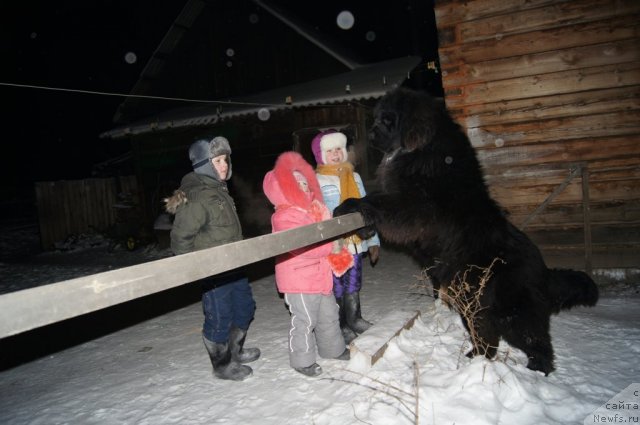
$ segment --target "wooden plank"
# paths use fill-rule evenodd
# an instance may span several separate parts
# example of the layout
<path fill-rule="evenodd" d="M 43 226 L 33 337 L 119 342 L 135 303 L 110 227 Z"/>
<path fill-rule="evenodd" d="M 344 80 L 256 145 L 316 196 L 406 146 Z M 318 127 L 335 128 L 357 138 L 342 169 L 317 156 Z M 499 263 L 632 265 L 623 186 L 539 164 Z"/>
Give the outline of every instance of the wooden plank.
<path fill-rule="evenodd" d="M 494 175 L 486 181 L 493 197 L 510 211 L 513 219 L 518 222 L 522 222 L 522 216 L 518 221 L 515 216 L 526 214 L 543 202 L 547 195 L 566 180 L 569 170 L 542 169 L 539 175 L 535 175 L 535 167 L 531 166 L 526 168 L 533 171 L 526 173 L 515 173 L 506 177 L 501 177 Z M 624 201 L 629 203 L 629 209 L 618 209 L 619 220 L 626 222 L 636 220 L 638 215 L 634 211 L 634 202 L 640 199 L 640 158 L 636 158 L 635 165 L 616 169 L 598 170 L 591 171 L 590 180 L 593 191 L 591 198 L 591 205 L 600 204 L 605 204 L 609 205 Z M 554 200 L 554 204 L 566 206 L 573 204 L 580 205 L 580 186 L 574 181 L 566 188 L 564 193 Z M 560 225 L 567 224 L 566 220 L 554 221 L 559 220 L 559 216 L 553 216 L 544 221 L 538 217 L 537 222 L 543 222 L 549 225 Z M 599 220 L 605 219 L 601 214 Z M 578 219 L 574 214 L 574 222 Z M 589 163 L 588 168 L 592 169 Z"/>
<path fill-rule="evenodd" d="M 455 23 L 469 21 L 489 16 L 502 15 L 537 7 L 556 4 L 563 0 L 486 0 L 464 1 L 449 1 L 437 0 L 435 5 L 434 12 L 438 27 L 448 26 Z"/>
<path fill-rule="evenodd" d="M 351 360 L 349 365 L 351 369 L 361 372 L 365 372 L 382 358 L 391 340 L 399 335 L 403 330 L 412 328 L 416 321 L 420 316 L 420 311 L 410 310 L 397 310 L 389 313 L 350 343 L 350 350 Z"/>
<path fill-rule="evenodd" d="M 523 185 L 552 184 L 561 184 L 572 170 L 580 165 L 587 165 L 585 164 L 576 164 L 568 168 L 545 170 L 542 166 L 539 173 L 534 172 L 537 166 L 526 167 L 527 170 L 531 170 L 530 173 L 518 173 L 508 176 L 487 178 L 486 180 L 489 185 L 497 185 L 505 187 L 519 187 Z M 612 169 L 599 170 L 594 168 L 588 167 L 590 171 L 590 180 L 593 182 L 620 182 L 640 179 L 640 157 L 635 166 L 623 167 Z"/>
<path fill-rule="evenodd" d="M 537 76 L 531 76 L 481 83 L 458 88 L 447 87 L 446 104 L 449 109 L 456 108 L 465 105 L 535 97 L 599 89 L 640 85 L 640 63 L 633 62 L 614 65 L 576 70 L 556 72 Z"/>
<path fill-rule="evenodd" d="M 102 222 L 103 228 L 107 228 L 114 224 L 116 220 L 116 212 L 114 206 L 118 201 L 118 192 L 115 180 L 110 178 L 109 181 L 105 183 L 105 197 L 104 204 L 107 207 L 102 209 L 107 213 Z"/>
<path fill-rule="evenodd" d="M 71 227 L 70 210 L 69 206 L 72 201 L 69 198 L 69 190 L 73 182 L 64 180 L 55 185 L 56 191 L 56 202 L 55 206 L 58 211 L 58 236 L 57 240 L 65 239 L 71 232 Z"/>
<path fill-rule="evenodd" d="M 77 211 L 74 219 L 75 223 L 74 232 L 72 233 L 79 234 L 90 232 L 90 225 L 93 211 L 100 208 L 104 208 L 104 206 L 95 204 L 88 204 L 87 199 L 88 201 L 92 189 L 90 181 L 84 180 L 78 182 L 77 190 L 73 193 L 74 201 L 72 208 Z"/>
<path fill-rule="evenodd" d="M 620 248 L 608 246 L 594 246 L 592 259 L 594 272 L 594 279 L 598 284 L 616 282 L 635 282 L 640 274 L 639 266 L 640 249 L 636 247 L 624 247 Z M 558 248 L 554 247 L 540 246 L 544 260 L 548 267 L 567 268 L 571 268 L 579 270 L 584 266 L 582 246 Z M 609 279 L 605 278 L 609 275 Z"/>
<path fill-rule="evenodd" d="M 464 86 L 475 83 L 513 78 L 590 67 L 611 65 L 615 64 L 640 60 L 640 51 L 638 47 L 639 39 L 627 39 L 625 40 L 559 49 L 555 47 L 545 52 L 527 54 L 473 63 L 455 64 L 451 66 L 444 66 L 442 72 L 445 77 L 447 87 Z"/>
<path fill-rule="evenodd" d="M 603 160 L 610 160 L 616 158 L 630 159 L 637 164 L 640 157 L 640 134 L 633 134 L 626 136 L 571 140 L 560 143 L 543 143 L 513 146 L 505 146 L 498 148 L 477 149 L 477 156 L 485 169 L 490 169 L 494 166 L 503 166 L 516 167 L 535 164 L 559 164 Z"/>
<path fill-rule="evenodd" d="M 594 248 L 598 245 L 602 246 L 611 245 L 615 245 L 619 247 L 628 246 L 633 246 L 640 247 L 640 225 L 634 226 L 592 226 L 592 237 Z M 584 239 L 583 227 L 579 227 L 560 232 L 554 229 L 552 230 L 541 229 L 536 231 L 528 230 L 525 233 L 537 244 L 549 246 L 558 246 L 569 245 L 583 247 Z M 640 257 L 638 261 L 640 265 Z"/>
<path fill-rule="evenodd" d="M 490 194 L 501 204 L 508 207 L 516 205 L 538 205 L 544 202 L 549 194 L 558 186 L 554 185 L 533 185 L 535 186 L 522 185 L 515 188 L 513 187 L 497 186 L 490 186 Z M 640 179 L 617 182 L 592 182 L 590 186 L 590 195 L 592 202 L 631 201 L 640 199 Z M 582 188 L 580 182 L 573 181 L 551 202 L 561 204 L 581 203 L 582 199 Z"/>
<path fill-rule="evenodd" d="M 67 225 L 66 218 L 64 201 L 59 201 L 64 199 L 64 193 L 65 181 L 61 181 L 59 182 L 55 182 L 50 185 L 52 199 L 50 199 L 51 212 L 53 221 L 53 234 L 54 238 L 53 243 L 59 241 L 67 236 L 66 232 L 68 227 Z"/>
<path fill-rule="evenodd" d="M 589 176 L 589 170 L 585 167 L 581 169 L 582 197 L 582 202 L 584 218 L 583 226 L 584 230 L 585 269 L 586 273 L 590 275 L 592 274 L 592 257 L 593 253 L 592 240 L 592 230 L 590 197 Z"/>
<path fill-rule="evenodd" d="M 603 168 L 595 163 L 567 163 L 567 166 L 555 164 L 532 164 L 526 166 L 502 169 L 487 170 L 485 173 L 485 180 L 489 185 L 494 184 L 510 184 L 510 182 L 515 182 L 519 184 L 525 180 L 532 182 L 559 183 L 563 181 L 569 171 L 579 165 L 584 165 L 588 166 L 591 173 L 591 178 L 596 181 L 614 181 L 640 178 L 640 158 L 637 158 L 634 163 L 629 160 L 629 164 L 623 166 L 609 167 Z"/>
<path fill-rule="evenodd" d="M 566 187 L 570 184 L 575 177 L 584 167 L 580 166 L 575 168 L 571 170 L 567 177 L 557 186 L 549 194 L 543 202 L 539 204 L 537 208 L 524 220 L 520 226 L 522 229 L 526 228 L 527 224 L 537 215 L 545 209 L 558 195 L 564 191 Z"/>
<path fill-rule="evenodd" d="M 598 226 L 621 226 L 640 225 L 640 200 L 596 203 L 592 202 L 590 208 L 591 224 Z M 572 204 L 561 204 L 549 205 L 544 212 L 537 216 L 527 226 L 528 230 L 575 228 L 583 227 L 583 206 L 573 202 Z M 535 203 L 528 205 L 513 205 L 508 207 L 509 219 L 514 223 L 522 223 L 536 207 Z"/>
<path fill-rule="evenodd" d="M 467 135 L 473 146 L 477 148 L 487 147 L 493 145 L 497 147 L 511 146 L 534 143 L 547 143 L 557 141 L 567 142 L 573 139 L 585 139 L 640 134 L 640 110 L 622 111 L 603 114 L 544 119 L 525 122 L 490 125 L 467 129 Z"/>
<path fill-rule="evenodd" d="M 459 23 L 456 28 L 458 34 L 457 43 L 467 43 L 517 33 L 527 33 L 543 30 L 547 31 L 557 27 L 563 27 L 603 20 L 618 16 L 636 14 L 640 12 L 640 3 L 636 0 L 622 0 L 611 2 L 604 7 L 602 0 L 578 0 L 569 2 L 559 2 L 525 10 L 511 11 L 507 16 L 502 15 L 487 17 Z"/>
<path fill-rule="evenodd" d="M 102 230 L 104 229 L 103 225 L 110 205 L 105 204 L 101 202 L 101 195 L 104 190 L 106 181 L 103 179 L 87 179 L 84 190 L 83 203 L 83 209 L 87 219 L 87 227 L 90 225 L 97 229 Z"/>
<path fill-rule="evenodd" d="M 523 99 L 517 99 L 463 106 L 449 111 L 457 122 L 465 128 L 481 127 L 487 125 L 523 122 L 541 119 L 558 118 L 582 115 L 593 115 L 621 111 L 640 110 L 640 86 L 630 86 L 632 87 L 610 88 L 580 92 L 575 92 Z"/>
<path fill-rule="evenodd" d="M 570 162 L 567 157 L 567 161 L 556 163 L 537 163 L 534 161 L 528 164 L 516 164 L 494 165 L 490 167 L 485 167 L 485 178 L 489 183 L 503 179 L 507 179 L 530 178 L 537 175 L 543 178 L 546 176 L 553 178 L 567 172 L 566 170 L 576 165 L 576 162 Z M 640 164 L 640 158 L 629 156 L 623 157 L 614 157 L 584 161 L 592 172 L 603 173 L 619 171 L 630 175 L 637 176 L 637 168 Z M 606 140 L 602 142 L 609 144 L 610 140 Z M 612 142 L 610 146 L 616 146 Z"/>
<path fill-rule="evenodd" d="M 361 214 L 350 214 L 319 223 L 244 240 L 212 248 L 137 265 L 5 294 L 0 296 L 0 338 L 5 337 L 125 302 L 230 270 L 321 241 L 328 240 L 363 226 Z"/>
<path fill-rule="evenodd" d="M 52 229 L 50 218 L 50 214 L 48 212 L 48 199 L 49 201 L 48 192 L 48 182 L 36 182 L 35 186 L 36 192 L 36 204 L 38 211 L 38 222 L 39 226 L 41 247 L 46 250 L 48 249 L 53 240 L 51 233 Z"/>
<path fill-rule="evenodd" d="M 514 56 L 543 52 L 553 49 L 559 49 L 582 46 L 589 44 L 596 44 L 628 39 L 637 39 L 640 35 L 640 30 L 638 14 L 632 14 L 599 21 L 555 28 L 543 31 L 538 31 L 501 36 L 486 40 L 463 44 L 440 45 L 438 53 L 443 69 L 463 63 L 475 63 Z M 446 77 L 443 73 L 443 80 L 447 86 Z"/>

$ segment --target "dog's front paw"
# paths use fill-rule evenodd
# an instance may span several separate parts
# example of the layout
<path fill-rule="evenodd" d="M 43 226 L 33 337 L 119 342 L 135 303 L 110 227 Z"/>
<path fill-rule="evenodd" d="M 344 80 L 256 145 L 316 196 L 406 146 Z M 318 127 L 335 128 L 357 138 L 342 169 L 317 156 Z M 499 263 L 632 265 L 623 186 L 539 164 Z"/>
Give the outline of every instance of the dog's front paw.
<path fill-rule="evenodd" d="M 532 370 L 537 371 L 543 372 L 546 377 L 555 370 L 552 359 L 548 359 L 540 357 L 531 357 L 528 361 L 527 368 Z"/>
<path fill-rule="evenodd" d="M 336 207 L 333 212 L 333 217 L 336 217 L 356 212 L 361 212 L 359 207 L 360 201 L 355 198 L 349 198 Z"/>
<path fill-rule="evenodd" d="M 365 240 L 370 238 L 374 236 L 376 232 L 373 226 L 366 226 L 356 231 L 357 236 L 361 239 Z"/>

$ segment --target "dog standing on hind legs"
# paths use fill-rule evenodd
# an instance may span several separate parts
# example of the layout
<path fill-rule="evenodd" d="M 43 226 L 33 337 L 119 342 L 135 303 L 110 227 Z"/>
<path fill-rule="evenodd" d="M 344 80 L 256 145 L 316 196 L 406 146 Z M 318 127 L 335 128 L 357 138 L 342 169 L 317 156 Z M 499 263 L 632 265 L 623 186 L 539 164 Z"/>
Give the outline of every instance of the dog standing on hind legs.
<path fill-rule="evenodd" d="M 469 354 L 493 358 L 501 338 L 527 355 L 529 369 L 540 371 L 547 375 L 554 370 L 554 356 L 549 327 L 551 314 L 580 305 L 594 306 L 598 299 L 598 287 L 588 275 L 580 271 L 551 269 L 546 266 L 539 250 L 529 238 L 509 221 L 500 207 L 490 196 L 474 149 L 465 134 L 449 115 L 442 102 L 422 92 L 399 88 L 386 94 L 376 105 L 370 139 L 371 146 L 385 153 L 378 170 L 379 189 L 360 199 L 347 199 L 334 210 L 334 216 L 355 212 L 361 213 L 366 226 L 358 231 L 360 237 L 365 238 L 376 232 L 385 240 L 408 249 L 428 274 L 440 292 L 446 293 L 459 275 L 472 265 L 479 269 L 466 275 L 471 293 L 482 291 L 478 298 L 481 309 L 470 324 L 462 317 L 467 328 L 472 327 L 477 338 L 472 340 L 473 348 Z M 481 271 L 493 264 L 496 258 L 501 260 L 493 265 L 490 276 L 481 288 Z"/>

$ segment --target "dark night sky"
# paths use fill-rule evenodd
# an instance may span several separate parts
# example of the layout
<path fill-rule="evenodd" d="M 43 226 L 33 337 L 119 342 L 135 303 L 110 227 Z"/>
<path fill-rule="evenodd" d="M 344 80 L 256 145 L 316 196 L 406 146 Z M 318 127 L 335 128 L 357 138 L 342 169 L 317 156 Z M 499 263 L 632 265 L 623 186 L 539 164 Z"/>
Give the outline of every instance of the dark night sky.
<path fill-rule="evenodd" d="M 9 6 L 3 5 L 1 31 L 2 66 L 0 70 L 0 82 L 122 93 L 128 93 L 135 82 L 145 63 L 183 6 L 184 2 L 122 1 L 93 0 L 89 1 L 21 1 Z M 2 115 L 6 131 L 2 151 L 2 166 L 9 178 L 3 178 L 5 185 L 16 186 L 39 180 L 83 178 L 88 176 L 93 163 L 103 160 L 128 149 L 123 142 L 106 142 L 98 138 L 99 133 L 110 128 L 113 115 L 123 97 L 90 95 L 1 86 L 0 91 L 4 100 Z M 137 56 L 136 63 L 126 63 L 125 54 L 133 51 Z M 171 7 L 160 8 L 156 3 L 172 3 Z"/>
<path fill-rule="evenodd" d="M 0 21 L 2 64 L 0 68 L 0 82 L 34 85 L 126 94 L 130 91 L 147 61 L 185 4 L 185 0 L 162 2 L 151 0 L 32 1 L 24 0 L 3 3 Z M 112 118 L 123 98 L 118 96 L 103 96 L 0 86 L 4 133 L 1 158 L 5 176 L 1 196 L 15 196 L 23 190 L 31 190 L 33 181 L 87 178 L 93 164 L 127 151 L 129 147 L 124 140 L 99 140 L 100 133 L 113 127 Z M 414 40 L 394 40 L 398 27 L 403 25 L 382 10 L 371 11 L 367 2 L 345 1 L 308 2 L 278 0 L 280 6 L 290 7 L 317 29 L 335 36 L 372 61 L 416 53 L 405 49 L 424 36 L 419 34 L 403 35 Z M 337 11 L 352 10 L 356 20 L 358 31 L 345 31 L 336 25 Z M 377 40 L 372 42 L 363 36 L 369 29 L 377 32 Z M 124 59 L 129 52 L 136 54 L 136 61 L 131 63 Z M 429 9 L 432 2 L 415 2 Z M 413 14 L 413 10 L 403 10 L 404 15 Z M 429 49 L 436 50 L 434 39 Z M 398 50 L 398 46 L 405 46 L 404 50 Z"/>

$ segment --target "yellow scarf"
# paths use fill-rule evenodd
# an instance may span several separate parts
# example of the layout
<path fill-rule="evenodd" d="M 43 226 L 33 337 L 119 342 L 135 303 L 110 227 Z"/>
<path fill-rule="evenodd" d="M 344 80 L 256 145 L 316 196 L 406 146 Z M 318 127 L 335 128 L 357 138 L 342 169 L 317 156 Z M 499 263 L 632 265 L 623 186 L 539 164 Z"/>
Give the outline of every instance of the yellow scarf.
<path fill-rule="evenodd" d="M 317 166 L 316 170 L 318 174 L 325 175 L 331 175 L 338 176 L 340 181 L 340 203 L 349 198 L 361 198 L 355 179 L 353 171 L 353 165 L 348 162 L 343 162 L 338 164 L 322 164 Z"/>
<path fill-rule="evenodd" d="M 340 203 L 349 198 L 362 198 L 355 180 L 352 163 L 347 162 L 343 162 L 338 164 L 321 164 L 317 166 L 316 170 L 318 174 L 325 175 L 333 175 L 339 177 L 340 185 Z M 358 244 L 361 240 L 355 233 L 345 238 L 346 241 Z"/>

